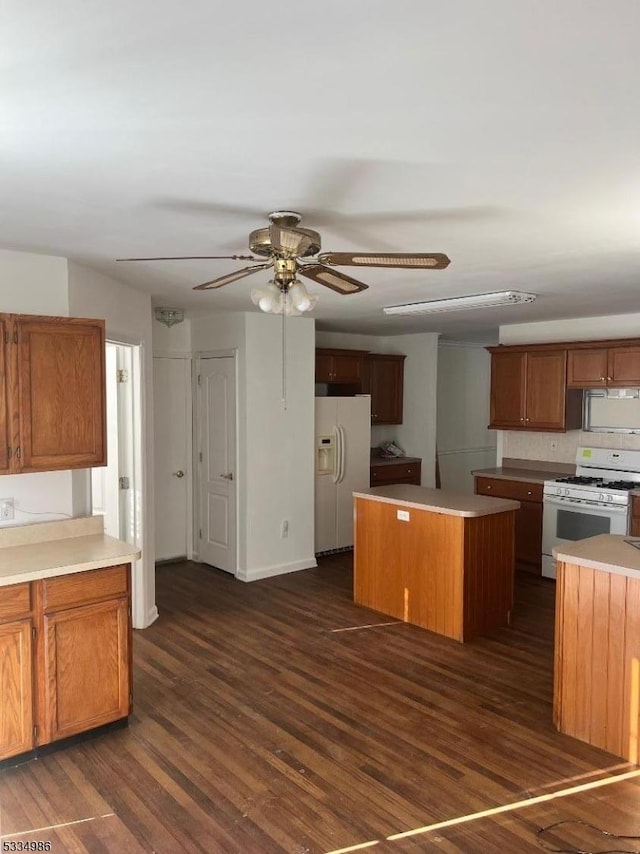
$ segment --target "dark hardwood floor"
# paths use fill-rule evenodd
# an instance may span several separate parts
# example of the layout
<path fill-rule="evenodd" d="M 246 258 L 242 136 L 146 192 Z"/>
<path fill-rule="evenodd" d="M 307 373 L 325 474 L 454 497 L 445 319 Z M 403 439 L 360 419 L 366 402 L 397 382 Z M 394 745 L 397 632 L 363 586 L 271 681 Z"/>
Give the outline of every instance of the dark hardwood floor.
<path fill-rule="evenodd" d="M 157 572 L 158 621 L 149 629 L 134 633 L 134 711 L 130 726 L 0 773 L 0 837 L 3 843 L 50 840 L 56 852 L 209 852 L 213 854 L 323 854 L 344 849 L 383 852 L 536 852 L 536 829 L 556 821 L 582 819 L 619 834 L 640 833 L 640 769 L 554 731 L 552 724 L 553 583 L 520 575 L 512 626 L 463 646 L 402 622 L 356 629 L 390 620 L 352 604 L 350 554 L 322 559 L 319 568 L 246 585 L 215 569 L 189 563 L 164 565 Z M 545 836 L 547 846 L 596 850 L 612 847 L 583 826 L 574 825 Z M 559 797 L 543 798 L 577 786 L 600 783 L 630 771 L 635 776 Z M 507 807 L 505 811 L 473 818 L 476 813 Z"/>

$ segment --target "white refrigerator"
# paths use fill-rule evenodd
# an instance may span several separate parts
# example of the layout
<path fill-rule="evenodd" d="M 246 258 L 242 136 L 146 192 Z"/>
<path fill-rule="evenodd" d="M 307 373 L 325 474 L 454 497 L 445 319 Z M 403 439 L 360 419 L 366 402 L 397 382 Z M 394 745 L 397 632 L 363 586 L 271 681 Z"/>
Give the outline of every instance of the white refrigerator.
<path fill-rule="evenodd" d="M 355 397 L 317 397 L 315 405 L 315 553 L 351 547 L 354 541 L 353 528 L 353 491 L 369 487 L 370 476 L 371 400 L 369 394 Z"/>

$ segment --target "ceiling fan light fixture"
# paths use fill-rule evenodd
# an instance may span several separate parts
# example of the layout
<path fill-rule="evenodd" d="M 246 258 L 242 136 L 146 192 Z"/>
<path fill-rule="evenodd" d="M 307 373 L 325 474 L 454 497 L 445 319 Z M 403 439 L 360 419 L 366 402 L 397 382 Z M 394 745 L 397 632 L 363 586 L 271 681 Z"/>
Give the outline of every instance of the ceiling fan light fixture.
<path fill-rule="evenodd" d="M 457 311 L 481 308 L 486 308 L 534 302 L 537 295 L 518 291 L 504 291 L 491 293 L 477 294 L 399 305 L 387 306 L 383 307 L 383 312 L 388 315 L 424 314 Z"/>
<path fill-rule="evenodd" d="M 282 289 L 272 280 L 267 285 L 260 288 L 255 288 L 251 293 L 251 299 L 254 305 L 258 306 L 264 313 L 283 314 L 290 316 L 298 315 L 312 310 L 318 300 L 317 296 L 309 293 L 300 281 L 295 280 L 286 288 Z"/>

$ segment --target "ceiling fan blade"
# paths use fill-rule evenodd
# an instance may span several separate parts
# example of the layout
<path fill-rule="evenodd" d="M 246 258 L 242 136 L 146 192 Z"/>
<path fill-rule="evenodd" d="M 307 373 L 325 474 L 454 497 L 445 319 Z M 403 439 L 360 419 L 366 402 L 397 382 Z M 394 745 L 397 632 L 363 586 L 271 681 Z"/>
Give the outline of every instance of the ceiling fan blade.
<path fill-rule="evenodd" d="M 237 280 L 243 278 L 261 270 L 267 269 L 273 266 L 271 262 L 244 268 L 222 276 L 194 287 L 193 290 L 205 290 L 218 288 Z"/>
<path fill-rule="evenodd" d="M 368 285 L 360 282 L 340 272 L 327 268 L 320 264 L 308 264 L 297 267 L 299 274 L 328 287 L 340 294 L 346 295 L 359 292 L 368 288 Z"/>
<path fill-rule="evenodd" d="M 251 256 L 237 255 L 231 255 L 227 256 L 171 256 L 135 258 L 119 258 L 115 261 L 154 261 L 177 260 L 237 260 L 260 261 L 260 258 Z"/>
<path fill-rule="evenodd" d="M 449 265 L 450 259 L 442 253 L 353 253 L 329 252 L 318 255 L 318 259 L 321 264 L 328 264 L 332 266 L 357 266 L 403 268 L 420 268 L 443 269 Z"/>
<path fill-rule="evenodd" d="M 273 251 L 293 256 L 304 256 L 307 251 L 314 243 L 313 238 L 303 232 L 292 227 L 283 227 L 277 224 L 271 224 L 269 227 L 269 237 Z"/>

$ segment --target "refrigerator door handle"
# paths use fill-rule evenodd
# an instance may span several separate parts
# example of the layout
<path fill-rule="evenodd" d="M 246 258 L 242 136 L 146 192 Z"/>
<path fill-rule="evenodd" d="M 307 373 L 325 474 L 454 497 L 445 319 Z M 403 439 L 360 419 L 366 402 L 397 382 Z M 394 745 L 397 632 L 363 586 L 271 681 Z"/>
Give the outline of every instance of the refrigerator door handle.
<path fill-rule="evenodd" d="M 340 463 L 338 483 L 342 483 L 344 479 L 345 474 L 346 452 L 346 435 L 343 427 L 339 424 L 338 428 L 340 437 L 340 448 L 339 461 Z"/>
<path fill-rule="evenodd" d="M 334 469 L 332 479 L 335 484 L 339 483 L 340 479 L 342 444 L 342 439 L 339 425 L 334 425 L 335 444 Z"/>

